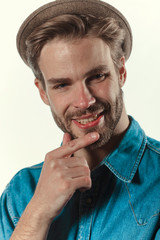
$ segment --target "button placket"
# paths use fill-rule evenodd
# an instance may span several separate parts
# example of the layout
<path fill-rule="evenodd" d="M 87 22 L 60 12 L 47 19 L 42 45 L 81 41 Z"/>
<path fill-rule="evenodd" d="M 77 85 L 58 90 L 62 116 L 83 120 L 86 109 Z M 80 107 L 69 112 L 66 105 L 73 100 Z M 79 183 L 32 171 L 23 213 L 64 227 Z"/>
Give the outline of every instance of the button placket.
<path fill-rule="evenodd" d="M 93 214 L 96 203 L 97 196 L 98 194 L 98 182 L 94 181 L 94 178 L 92 181 L 92 188 L 89 190 L 80 194 L 79 209 L 79 225 L 78 240 L 83 240 L 81 239 L 89 240 L 90 238 L 91 229 L 92 223 Z"/>

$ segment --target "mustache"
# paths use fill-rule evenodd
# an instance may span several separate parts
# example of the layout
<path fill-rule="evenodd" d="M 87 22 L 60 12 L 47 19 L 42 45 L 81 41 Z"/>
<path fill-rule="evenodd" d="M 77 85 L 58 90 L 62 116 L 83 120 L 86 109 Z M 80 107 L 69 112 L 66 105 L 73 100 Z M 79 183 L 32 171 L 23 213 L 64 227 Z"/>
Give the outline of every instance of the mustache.
<path fill-rule="evenodd" d="M 110 112 L 111 108 L 111 106 L 108 102 L 104 102 L 101 100 L 97 101 L 95 101 L 97 102 L 92 105 L 88 107 L 90 108 L 84 109 L 77 109 L 76 111 L 72 112 L 70 112 L 66 113 L 65 119 L 68 120 L 69 120 L 75 117 L 81 117 L 82 115 L 93 114 L 95 113 L 96 115 L 97 111 L 100 112 Z"/>

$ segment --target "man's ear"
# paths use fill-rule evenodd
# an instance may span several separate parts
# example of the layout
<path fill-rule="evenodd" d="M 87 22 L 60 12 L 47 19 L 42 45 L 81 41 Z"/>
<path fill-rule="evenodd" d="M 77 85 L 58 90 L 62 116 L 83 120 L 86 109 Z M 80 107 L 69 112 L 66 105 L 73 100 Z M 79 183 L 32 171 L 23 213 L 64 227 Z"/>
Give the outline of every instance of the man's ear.
<path fill-rule="evenodd" d="M 119 81 L 120 87 L 123 87 L 125 83 L 126 79 L 127 71 L 126 73 L 125 62 L 125 58 L 123 55 L 123 58 L 122 56 L 120 60 L 122 65 L 121 66 L 119 70 Z"/>
<path fill-rule="evenodd" d="M 38 88 L 39 92 L 41 98 L 45 104 L 49 105 L 49 103 L 47 95 L 45 90 L 43 86 L 41 81 L 40 80 L 36 78 L 34 82 L 36 87 Z"/>

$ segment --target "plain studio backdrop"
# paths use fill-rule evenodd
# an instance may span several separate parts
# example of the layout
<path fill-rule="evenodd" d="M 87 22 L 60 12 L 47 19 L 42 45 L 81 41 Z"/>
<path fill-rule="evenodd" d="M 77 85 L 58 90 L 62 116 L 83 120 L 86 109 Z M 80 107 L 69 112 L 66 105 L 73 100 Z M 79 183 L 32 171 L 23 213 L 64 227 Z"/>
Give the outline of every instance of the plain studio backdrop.
<path fill-rule="evenodd" d="M 42 0 L 29 1 L 16 0 L 10 0 L 1 2 L 0 28 L 1 32 L 0 43 L 0 65 L 1 69 L 0 80 L 0 180 L 0 194 L 2 192 L 9 181 L 20 169 L 36 164 L 43 161 L 46 153 L 56 148 L 60 145 L 63 134 L 57 127 L 52 118 L 49 107 L 42 103 L 37 90 L 34 85 L 34 77 L 31 71 L 22 61 L 17 52 L 15 40 L 17 32 L 23 20 L 34 10 L 48 1 Z M 131 56 L 126 64 L 127 72 L 127 79 L 124 89 L 124 99 L 128 114 L 132 115 L 137 120 L 148 135 L 159 140 L 160 140 L 160 112 L 159 108 L 160 98 L 160 12 L 160 4 L 159 0 L 108 0 L 108 2 L 118 8 L 127 18 L 131 26 L 133 34 L 133 48 Z"/>

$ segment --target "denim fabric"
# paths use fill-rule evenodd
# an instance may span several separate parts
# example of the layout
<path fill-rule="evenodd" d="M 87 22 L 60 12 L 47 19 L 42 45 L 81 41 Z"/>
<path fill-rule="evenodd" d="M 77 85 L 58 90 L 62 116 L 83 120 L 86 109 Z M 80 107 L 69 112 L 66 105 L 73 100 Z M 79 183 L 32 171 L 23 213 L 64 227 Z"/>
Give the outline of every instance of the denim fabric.
<path fill-rule="evenodd" d="M 104 159 L 100 165 L 91 173 L 92 181 L 92 189 L 82 193 L 77 191 L 62 211 L 60 215 L 56 217 L 51 225 L 47 240 L 114 240 L 118 239 L 123 240 L 160 240 L 160 142 L 147 137 L 136 121 L 132 117 L 130 126 L 128 130 L 117 149 Z M 24 169 L 17 173 L 8 185 L 1 197 L 0 228 L 0 240 L 8 240 L 14 229 L 26 206 L 34 194 L 35 189 L 41 170 L 43 163 L 29 168 Z"/>

